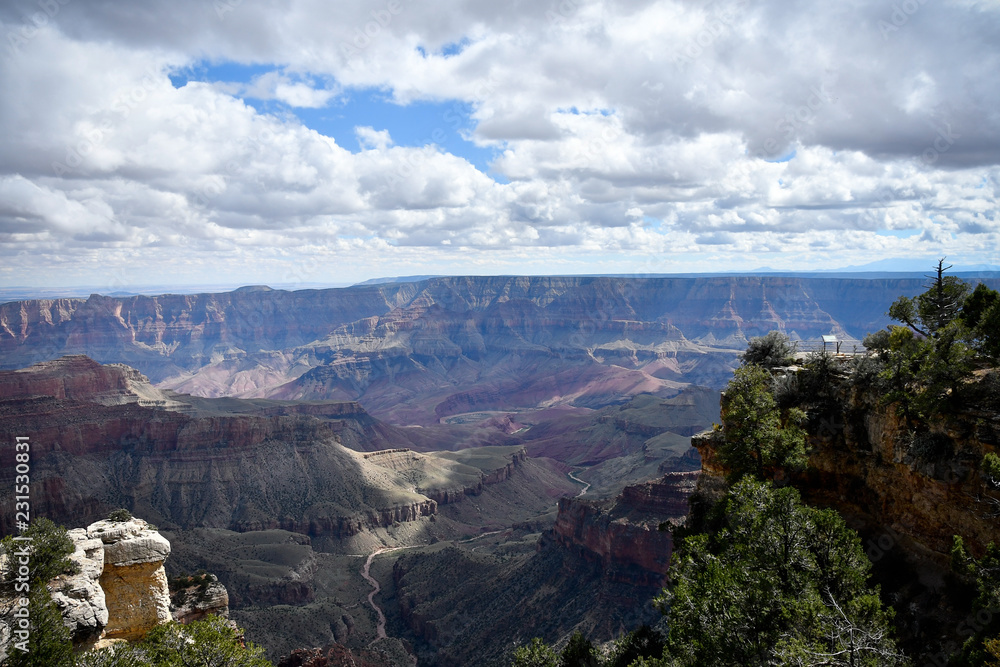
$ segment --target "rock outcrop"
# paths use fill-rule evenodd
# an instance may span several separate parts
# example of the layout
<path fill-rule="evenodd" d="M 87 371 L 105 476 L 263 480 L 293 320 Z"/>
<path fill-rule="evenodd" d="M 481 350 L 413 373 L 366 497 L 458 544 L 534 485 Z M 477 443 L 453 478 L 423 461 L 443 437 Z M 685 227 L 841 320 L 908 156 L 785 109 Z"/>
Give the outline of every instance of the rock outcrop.
<path fill-rule="evenodd" d="M 607 577 L 613 580 L 644 586 L 662 586 L 669 567 L 673 546 L 670 526 L 682 523 L 688 512 L 688 499 L 695 489 L 699 472 L 669 472 L 661 479 L 626 487 L 618 497 L 611 501 L 597 501 L 563 497 L 559 502 L 558 514 L 554 528 L 543 536 L 543 540 L 553 540 L 563 547 L 572 550 L 587 559 L 600 562 Z"/>
<path fill-rule="evenodd" d="M 109 645 L 115 641 L 140 639 L 156 626 L 174 619 L 184 622 L 201 619 L 209 613 L 228 614 L 228 595 L 224 586 L 212 576 L 210 585 L 202 588 L 200 596 L 195 596 L 173 615 L 164 563 L 171 550 L 170 544 L 156 529 L 141 519 L 132 518 L 124 521 L 101 520 L 86 528 L 69 530 L 68 535 L 76 548 L 70 559 L 79 566 L 76 574 L 59 576 L 48 585 L 77 649 L 98 648 Z"/>
<path fill-rule="evenodd" d="M 1000 492 L 988 473 L 982 471 L 983 456 L 1000 451 L 1000 412 L 996 404 L 997 370 L 982 372 L 968 382 L 964 401 L 951 401 L 929 417 L 905 416 L 896 404 L 887 405 L 865 381 L 851 382 L 845 373 L 833 369 L 820 388 L 799 395 L 802 405 L 810 410 L 807 426 L 810 448 L 807 466 L 802 470 L 765 470 L 779 484 L 794 486 L 808 505 L 836 510 L 861 537 L 875 579 L 887 599 L 893 600 L 900 644 L 918 662 L 925 659 L 940 665 L 977 630 L 971 584 L 953 571 L 950 552 L 954 536 L 959 536 L 972 554 L 980 558 L 989 542 L 1000 543 L 1000 529 L 996 521 Z M 716 430 L 700 434 L 691 440 L 702 456 L 703 472 L 697 492 L 704 505 L 722 496 L 727 471 L 718 454 L 725 432 Z"/>
<path fill-rule="evenodd" d="M 210 615 L 217 615 L 228 619 L 229 613 L 229 594 L 225 586 L 214 575 L 206 574 L 200 576 L 201 580 L 195 583 L 195 577 L 189 577 L 190 585 L 179 585 L 172 591 L 170 611 L 174 620 L 183 624 L 201 620 Z"/>
<path fill-rule="evenodd" d="M 87 528 L 88 537 L 101 540 L 104 550 L 104 568 L 100 578 L 100 586 L 104 591 L 110 620 L 104 630 L 103 640 L 122 639 L 133 640 L 142 638 L 152 628 L 171 620 L 169 591 L 163 563 L 171 551 L 169 542 L 143 520 L 133 519 L 126 522 L 98 521 Z"/>
<path fill-rule="evenodd" d="M 809 434 L 811 446 L 807 469 L 788 480 L 801 492 L 804 501 L 812 505 L 837 509 L 854 528 L 873 535 L 889 530 L 894 544 L 905 540 L 908 553 L 917 560 L 930 561 L 943 572 L 948 566 L 953 535 L 960 535 L 975 553 L 981 553 L 988 542 L 1000 540 L 1000 532 L 988 500 L 989 493 L 977 466 L 986 453 L 1000 451 L 1000 412 L 969 407 L 933 421 L 926 432 L 916 433 L 897 412 L 895 405 L 874 405 L 864 394 L 844 383 L 829 389 L 836 395 L 829 403 L 830 412 L 822 416 Z M 726 470 L 717 455 L 723 432 L 710 430 L 691 439 L 701 456 L 704 472 L 713 477 L 725 476 Z M 931 451 L 921 454 L 921 442 L 939 448 L 937 456 Z"/>

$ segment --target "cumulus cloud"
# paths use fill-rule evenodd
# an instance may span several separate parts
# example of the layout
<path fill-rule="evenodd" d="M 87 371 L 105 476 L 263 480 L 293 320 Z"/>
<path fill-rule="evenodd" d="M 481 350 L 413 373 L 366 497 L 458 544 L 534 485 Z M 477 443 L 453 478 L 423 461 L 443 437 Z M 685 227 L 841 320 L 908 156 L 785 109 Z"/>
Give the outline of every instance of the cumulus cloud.
<path fill-rule="evenodd" d="M 444 0 L 431 10 L 408 0 L 380 3 L 285 0 L 254 2 L 183 0 L 140 3 L 126 12 L 104 2 L 73 0 L 48 16 L 34 3 L 20 0 L 0 6 L 0 85 L 12 94 L 0 98 L 0 253 L 31 256 L 79 277 L 152 266 L 170 276 L 172 266 L 274 282 L 314 265 L 316 280 L 342 281 L 395 273 L 479 272 L 640 271 L 837 266 L 896 256 L 939 254 L 999 264 L 1000 116 L 1000 9 L 990 4 L 953 1 L 906 3 L 647 0 L 622 4 L 593 0 L 498 5 L 480 0 Z M 496 150 L 490 175 L 437 145 L 396 145 L 387 127 L 356 118 L 357 152 L 306 126 L 292 113 L 262 113 L 243 100 L 273 101 L 296 109 L 323 109 L 361 89 L 380 89 L 395 103 L 455 101 L 471 108 L 470 144 Z M 172 84 L 168 74 L 208 62 L 266 66 L 248 82 Z M 338 280 L 330 266 L 355 272 Z"/>

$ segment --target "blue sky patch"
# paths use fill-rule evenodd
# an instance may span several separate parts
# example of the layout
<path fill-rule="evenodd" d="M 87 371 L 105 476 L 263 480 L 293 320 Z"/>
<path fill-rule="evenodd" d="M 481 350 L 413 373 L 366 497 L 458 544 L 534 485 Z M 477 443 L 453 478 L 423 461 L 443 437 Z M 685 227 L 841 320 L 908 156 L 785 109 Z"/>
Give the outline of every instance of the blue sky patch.
<path fill-rule="evenodd" d="M 462 137 L 475 129 L 472 105 L 458 100 L 412 102 L 405 106 L 394 103 L 388 91 L 375 88 L 358 89 L 347 88 L 335 95 L 327 105 L 319 108 L 295 107 L 277 99 L 259 99 L 246 95 L 237 95 L 247 104 L 260 113 L 282 117 L 291 114 L 298 118 L 303 125 L 335 140 L 337 144 L 353 152 L 358 152 L 362 149 L 355 132 L 356 127 L 369 126 L 377 131 L 388 130 L 394 145 L 419 148 L 433 143 L 444 151 L 465 159 L 499 182 L 507 182 L 502 176 L 490 172 L 489 162 L 495 157 L 495 149 L 476 146 Z M 319 89 L 335 87 L 335 81 L 288 72 L 271 65 L 255 65 L 199 63 L 191 67 L 170 73 L 171 84 L 179 88 L 192 81 L 215 83 L 249 84 L 258 77 L 276 71 L 296 83 L 304 83 Z M 446 54 L 464 47 L 460 44 L 445 46 Z"/>
<path fill-rule="evenodd" d="M 882 229 L 876 230 L 876 234 L 880 236 L 894 237 L 904 239 L 919 235 L 922 231 L 913 229 Z"/>

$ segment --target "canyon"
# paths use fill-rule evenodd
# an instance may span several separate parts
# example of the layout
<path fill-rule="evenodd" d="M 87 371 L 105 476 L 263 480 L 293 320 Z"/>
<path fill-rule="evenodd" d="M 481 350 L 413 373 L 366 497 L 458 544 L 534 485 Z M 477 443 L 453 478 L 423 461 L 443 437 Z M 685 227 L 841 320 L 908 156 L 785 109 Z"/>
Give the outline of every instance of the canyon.
<path fill-rule="evenodd" d="M 394 582 L 377 605 L 358 607 L 367 594 L 360 574 L 363 557 L 386 553 L 370 564 L 379 581 L 395 582 L 394 574 L 380 570 L 412 552 L 432 559 L 447 545 L 475 556 L 464 566 L 483 572 L 474 559 L 505 551 L 512 560 L 506 574 L 519 579 L 523 569 L 576 593 L 577 573 L 619 591 L 602 599 L 605 610 L 629 596 L 651 597 L 663 577 L 639 574 L 628 581 L 600 574 L 617 566 L 594 563 L 592 555 L 553 544 L 536 554 L 542 531 L 567 512 L 558 499 L 580 492 L 568 463 L 528 453 L 539 445 L 524 438 L 533 428 L 513 422 L 519 415 L 487 418 L 475 428 L 493 431 L 510 444 L 420 452 L 428 436 L 418 429 L 395 427 L 369 416 L 358 403 L 193 397 L 155 388 L 138 371 L 119 364 L 103 365 L 79 354 L 0 374 L 0 437 L 12 439 L 29 432 L 31 447 L 32 502 L 35 512 L 66 525 L 98 521 L 119 506 L 155 522 L 170 543 L 172 576 L 203 569 L 215 573 L 225 586 L 225 602 L 250 639 L 265 644 L 275 658 L 301 647 L 334 644 L 359 652 L 373 642 L 404 665 L 431 623 L 402 629 Z M 670 433 L 671 422 L 662 418 L 664 404 L 672 401 L 677 407 L 676 431 L 688 432 L 700 418 L 707 395 L 697 390 L 690 399 L 639 399 L 592 413 L 586 423 L 596 431 L 580 441 L 601 444 L 605 435 L 621 430 L 614 444 L 626 457 L 611 456 L 603 447 L 579 450 L 597 472 L 601 462 L 632 461 L 639 477 L 663 464 L 665 455 L 690 449 L 671 441 L 648 444 Z M 563 442 L 576 432 L 548 428 L 540 436 L 545 443 Z M 105 636 L 127 638 L 139 635 L 105 620 Z M 13 484 L 13 453 L 4 451 L 3 482 Z M 458 442 L 470 431 L 467 425 L 438 425 L 435 433 L 458 432 Z M 128 562 L 137 579 L 156 579 L 146 565 Z M 391 632 L 370 613 L 385 605 Z M 6 533 L 13 529 L 13 515 L 4 509 L 0 519 Z M 442 660 L 453 647 L 420 648 Z M 612 559 L 628 550 L 626 529 Z M 197 619 L 205 610 L 195 607 L 177 613 Z M 460 584 L 450 594 L 467 598 L 468 590 Z M 466 578 L 471 572 L 459 567 L 453 573 Z"/>
<path fill-rule="evenodd" d="M 252 288 L 221 294 L 35 300 L 0 305 L 0 389 L 0 438 L 30 437 L 33 512 L 69 526 L 93 523 L 121 506 L 157 525 L 171 546 L 167 575 L 206 570 L 217 576 L 232 618 L 275 659 L 334 654 L 381 664 L 464 665 L 503 660 L 514 644 L 540 635 L 548 642 L 564 641 L 576 630 L 602 642 L 661 617 L 650 601 L 662 586 L 673 548 L 671 528 L 682 522 L 695 487 L 719 472 L 701 433 L 719 419 L 719 390 L 728 380 L 749 338 L 776 329 L 814 348 L 822 335 L 834 334 L 850 348 L 887 322 L 883 312 L 898 295 L 922 292 L 923 278 L 694 277 L 690 278 L 448 278 L 297 292 Z M 830 496 L 813 500 L 830 506 L 851 497 L 865 509 L 872 495 L 855 495 L 863 446 L 848 444 L 846 453 L 817 460 L 815 486 Z M 877 517 L 857 511 L 858 524 L 906 526 L 909 534 L 932 520 L 888 502 Z M 913 493 L 948 500 L 952 488 L 912 478 Z M 13 484 L 13 452 L 0 448 L 0 484 Z M 11 533 L 15 519 L 7 507 L 0 510 L 0 532 Z M 869 427 L 893 434 L 891 418 L 874 418 Z M 193 618 L 206 612 L 194 606 L 183 613 Z M 876 455 L 899 459 L 901 452 L 885 450 Z"/>

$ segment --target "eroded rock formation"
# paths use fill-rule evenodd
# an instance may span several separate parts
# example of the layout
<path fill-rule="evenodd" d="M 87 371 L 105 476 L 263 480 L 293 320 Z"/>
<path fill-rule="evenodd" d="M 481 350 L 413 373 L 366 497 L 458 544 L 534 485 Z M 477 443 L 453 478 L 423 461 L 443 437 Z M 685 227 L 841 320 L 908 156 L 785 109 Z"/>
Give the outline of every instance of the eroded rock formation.
<path fill-rule="evenodd" d="M 169 542 L 154 528 L 141 519 L 132 518 L 125 521 L 104 520 L 93 523 L 87 528 L 67 531 L 76 548 L 70 559 L 80 567 L 76 574 L 58 576 L 48 585 L 77 649 L 99 648 L 121 640 L 139 640 L 157 625 L 173 620 L 188 622 L 202 618 L 210 613 L 228 615 L 228 595 L 225 588 L 212 576 L 212 581 L 173 613 L 164 563 L 171 550 Z"/>
<path fill-rule="evenodd" d="M 618 497 L 610 501 L 596 501 L 577 498 L 564 498 L 559 501 L 559 511 L 554 528 L 542 539 L 552 539 L 565 548 L 575 551 L 586 559 L 599 561 L 609 578 L 639 585 L 661 586 L 669 567 L 673 546 L 670 527 L 683 522 L 688 512 L 688 499 L 695 489 L 699 472 L 672 472 L 660 479 L 626 487 Z"/>
<path fill-rule="evenodd" d="M 361 400 L 375 415 L 405 423 L 430 423 L 434 418 L 468 411 L 538 405 L 540 393 L 591 408 L 644 392 L 665 392 L 687 382 L 716 387 L 725 383 L 749 337 L 777 329 L 801 339 L 816 339 L 821 333 L 857 338 L 885 324 L 884 306 L 898 295 L 921 292 L 923 279 L 870 280 L 858 279 L 731 276 L 692 278 L 461 277 L 330 290 L 239 290 L 225 294 L 176 295 L 24 301 L 0 305 L 0 357 L 4 366 L 14 368 L 64 355 L 85 353 L 101 362 L 124 362 L 175 390 L 206 396 L 233 395 L 296 399 Z"/>
<path fill-rule="evenodd" d="M 215 576 L 206 574 L 203 582 L 193 583 L 189 586 L 181 586 L 171 594 L 171 612 L 173 619 L 183 624 L 201 620 L 210 615 L 217 615 L 228 619 L 229 613 L 229 594 L 225 586 L 221 584 Z"/>
<path fill-rule="evenodd" d="M 141 638 L 155 626 L 171 620 L 169 591 L 163 563 L 171 551 L 169 542 L 143 520 L 134 519 L 124 522 L 98 521 L 87 528 L 88 537 L 102 541 L 104 552 L 104 568 L 100 577 L 100 584 L 105 594 L 109 617 L 103 636 L 105 640 L 122 639 L 133 640 Z"/>
<path fill-rule="evenodd" d="M 59 608 L 75 645 L 82 646 L 90 645 L 100 638 L 109 620 L 109 612 L 104 591 L 100 583 L 105 564 L 104 547 L 102 539 L 89 537 L 87 529 L 68 530 L 68 534 L 76 549 L 69 559 L 80 568 L 75 575 L 61 575 L 48 584 L 54 602 Z"/>
<path fill-rule="evenodd" d="M 931 561 L 942 570 L 947 570 L 953 535 L 960 535 L 975 553 L 981 553 L 987 543 L 1000 538 L 995 516 L 988 500 L 989 492 L 977 466 L 985 454 L 1000 450 L 1000 412 L 971 407 L 951 413 L 930 423 L 929 430 L 916 433 L 898 413 L 895 405 L 872 404 L 868 396 L 845 383 L 832 389 L 837 395 L 829 402 L 830 409 L 810 432 L 810 453 L 807 469 L 789 479 L 809 505 L 834 508 L 854 527 L 872 535 L 889 530 L 894 544 L 904 539 L 908 553 L 918 560 Z M 719 477 L 727 473 L 717 454 L 723 433 L 709 430 L 692 438 L 692 444 L 699 450 L 706 475 Z M 940 450 L 921 453 L 921 442 L 932 444 Z"/>

